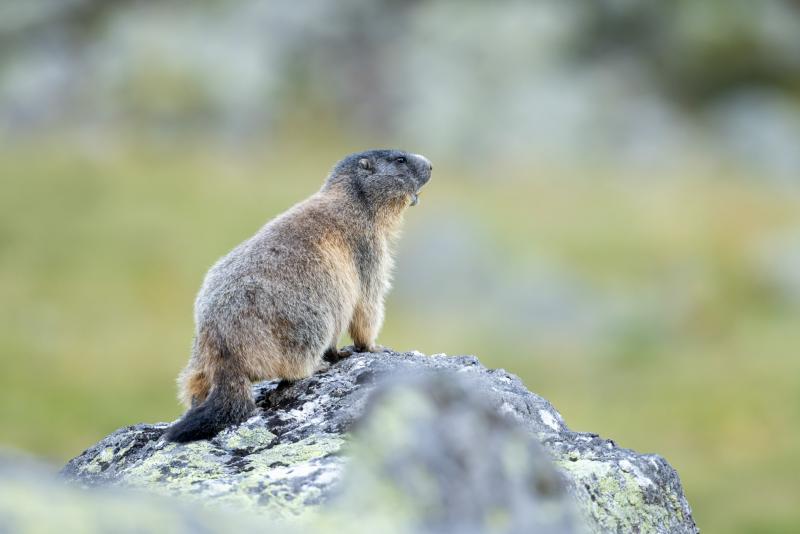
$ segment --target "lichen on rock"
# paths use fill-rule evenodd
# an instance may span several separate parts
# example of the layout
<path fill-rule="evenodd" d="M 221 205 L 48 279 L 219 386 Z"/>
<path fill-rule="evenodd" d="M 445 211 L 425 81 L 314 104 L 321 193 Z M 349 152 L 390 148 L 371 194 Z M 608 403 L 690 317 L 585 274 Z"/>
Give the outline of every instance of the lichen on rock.
<path fill-rule="evenodd" d="M 110 485 L 139 488 L 228 508 L 246 509 L 269 518 L 310 525 L 345 525 L 354 530 L 401 532 L 458 530 L 468 532 L 500 531 L 697 533 L 697 529 L 676 472 L 661 456 L 637 454 L 595 434 L 572 432 L 549 402 L 527 390 L 518 378 L 502 370 L 488 370 L 473 357 L 426 356 L 417 352 L 354 353 L 321 373 L 293 383 L 264 382 L 253 386 L 260 412 L 241 425 L 224 431 L 211 440 L 182 445 L 164 442 L 165 424 L 137 425 L 117 431 L 68 463 L 62 476 L 82 486 Z"/>

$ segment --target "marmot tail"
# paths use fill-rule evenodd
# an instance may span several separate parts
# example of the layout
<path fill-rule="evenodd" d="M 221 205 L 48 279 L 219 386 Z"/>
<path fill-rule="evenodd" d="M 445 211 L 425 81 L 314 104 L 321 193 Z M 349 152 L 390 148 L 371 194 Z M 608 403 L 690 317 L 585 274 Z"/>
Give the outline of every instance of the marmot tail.
<path fill-rule="evenodd" d="M 250 417 L 256 408 L 252 395 L 250 382 L 235 373 L 226 373 L 223 367 L 217 372 L 208 396 L 203 402 L 189 409 L 184 416 L 170 427 L 165 435 L 167 440 L 182 443 L 211 438 L 227 427 L 243 422 Z"/>

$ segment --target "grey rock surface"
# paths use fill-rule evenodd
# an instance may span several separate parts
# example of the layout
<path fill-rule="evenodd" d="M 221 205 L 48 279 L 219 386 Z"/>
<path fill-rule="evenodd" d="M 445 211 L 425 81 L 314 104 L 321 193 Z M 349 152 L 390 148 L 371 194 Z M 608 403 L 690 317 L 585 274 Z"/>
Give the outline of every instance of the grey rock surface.
<path fill-rule="evenodd" d="M 183 445 L 167 443 L 161 437 L 168 424 L 136 425 L 118 430 L 68 463 L 61 474 L 83 486 L 109 485 L 141 488 L 164 494 L 192 498 L 207 504 L 249 510 L 294 524 L 319 525 L 370 517 L 360 526 L 385 521 L 388 531 L 441 531 L 456 527 L 464 531 L 515 531 L 579 532 L 572 510 L 576 509 L 589 532 L 696 533 L 697 529 L 676 472 L 661 456 L 636 453 L 592 434 L 571 431 L 548 401 L 528 391 L 517 377 L 502 370 L 488 370 L 473 357 L 426 356 L 416 352 L 375 354 L 357 353 L 333 365 L 329 370 L 293 383 L 264 382 L 253 387 L 261 413 L 210 440 Z"/>

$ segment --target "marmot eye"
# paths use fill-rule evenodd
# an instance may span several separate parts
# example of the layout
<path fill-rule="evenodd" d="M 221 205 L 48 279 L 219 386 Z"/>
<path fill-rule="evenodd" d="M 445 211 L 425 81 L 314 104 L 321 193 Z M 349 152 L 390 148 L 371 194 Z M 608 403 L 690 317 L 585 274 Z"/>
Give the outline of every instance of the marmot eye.
<path fill-rule="evenodd" d="M 406 162 L 406 158 L 404 157 L 399 157 L 395 159 L 396 163 L 404 163 Z"/>

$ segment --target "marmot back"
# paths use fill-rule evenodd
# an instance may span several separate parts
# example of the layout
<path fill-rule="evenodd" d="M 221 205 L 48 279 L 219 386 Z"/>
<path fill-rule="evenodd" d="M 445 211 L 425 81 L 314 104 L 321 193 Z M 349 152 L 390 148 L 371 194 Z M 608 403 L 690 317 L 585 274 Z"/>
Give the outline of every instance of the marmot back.
<path fill-rule="evenodd" d="M 391 241 L 397 234 L 405 208 L 417 204 L 420 188 L 430 180 L 432 166 L 425 157 L 396 150 L 373 150 L 350 155 L 339 162 L 330 173 L 321 190 L 274 219 L 216 263 L 206 276 L 195 303 L 195 338 L 190 361 L 179 377 L 180 398 L 190 409 L 167 431 L 167 440 L 183 442 L 211 437 L 227 426 L 246 420 L 255 409 L 250 383 L 266 379 L 295 380 L 309 376 L 323 365 L 323 356 L 338 354 L 337 341 L 346 329 L 359 351 L 377 351 L 375 342 L 383 320 L 383 302 L 390 285 Z"/>

